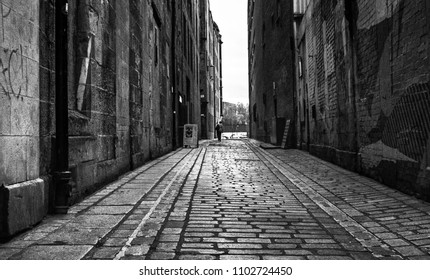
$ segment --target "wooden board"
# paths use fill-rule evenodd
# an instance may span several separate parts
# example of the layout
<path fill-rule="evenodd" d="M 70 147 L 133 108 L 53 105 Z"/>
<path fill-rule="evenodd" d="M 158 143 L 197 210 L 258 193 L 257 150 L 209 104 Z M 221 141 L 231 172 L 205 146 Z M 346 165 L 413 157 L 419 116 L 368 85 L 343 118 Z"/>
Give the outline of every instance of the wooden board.
<path fill-rule="evenodd" d="M 287 143 L 288 136 L 290 125 L 290 119 L 288 119 L 287 121 L 286 119 L 285 130 L 284 128 L 284 133 L 281 146 L 283 147 L 281 148 L 285 148 Z"/>

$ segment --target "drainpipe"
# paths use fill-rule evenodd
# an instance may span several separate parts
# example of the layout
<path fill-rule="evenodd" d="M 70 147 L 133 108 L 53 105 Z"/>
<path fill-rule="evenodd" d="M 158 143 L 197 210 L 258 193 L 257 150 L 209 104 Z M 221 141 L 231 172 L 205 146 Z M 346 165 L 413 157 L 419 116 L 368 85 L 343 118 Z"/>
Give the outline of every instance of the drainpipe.
<path fill-rule="evenodd" d="M 171 0 L 172 18 L 171 23 L 172 27 L 171 34 L 171 66 L 172 72 L 171 70 L 172 80 L 172 111 L 173 109 L 172 116 L 172 145 L 173 149 L 177 149 L 177 138 L 176 140 L 177 134 L 177 106 L 176 83 L 176 61 L 175 57 L 176 47 L 176 9 L 176 0 Z"/>
<path fill-rule="evenodd" d="M 219 60 L 220 78 L 220 117 L 223 117 L 223 85 L 222 80 L 223 76 L 222 69 L 222 43 L 223 45 L 222 37 L 223 36 L 219 35 Z"/>
<path fill-rule="evenodd" d="M 55 190 L 54 203 L 54 211 L 58 214 L 63 214 L 67 213 L 69 205 L 70 189 L 69 182 L 71 178 L 71 173 L 68 164 L 69 159 L 68 150 L 68 73 L 67 69 L 68 65 L 68 15 L 68 0 L 56 0 L 55 4 L 55 77 L 56 81 L 55 85 L 56 97 L 55 107 L 56 129 L 56 138 L 55 153 L 56 155 L 54 179 Z"/>
<path fill-rule="evenodd" d="M 212 43 L 212 62 L 214 64 L 210 66 L 212 66 L 213 74 L 213 94 L 214 94 L 213 98 L 214 104 L 213 102 L 214 114 L 214 138 L 218 137 L 217 136 L 215 130 L 215 128 L 218 122 L 216 112 L 216 85 L 215 58 L 215 45 L 216 45 L 215 41 L 216 33 L 214 27 L 211 30 L 213 38 Z"/>

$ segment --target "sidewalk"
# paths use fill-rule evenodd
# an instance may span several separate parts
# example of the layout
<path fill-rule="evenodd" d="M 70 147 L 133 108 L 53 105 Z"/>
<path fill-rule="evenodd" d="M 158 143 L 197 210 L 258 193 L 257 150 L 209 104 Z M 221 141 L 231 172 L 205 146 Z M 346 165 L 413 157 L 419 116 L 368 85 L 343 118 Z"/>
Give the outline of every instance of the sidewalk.
<path fill-rule="evenodd" d="M 430 204 L 398 192 L 369 179 L 343 169 L 298 150 L 262 149 L 259 142 L 252 140 L 203 141 L 197 149 L 180 149 L 149 163 L 125 176 L 71 208 L 67 215 L 47 217 L 40 225 L 5 244 L 0 244 L 0 259 L 214 259 L 430 259 Z"/>

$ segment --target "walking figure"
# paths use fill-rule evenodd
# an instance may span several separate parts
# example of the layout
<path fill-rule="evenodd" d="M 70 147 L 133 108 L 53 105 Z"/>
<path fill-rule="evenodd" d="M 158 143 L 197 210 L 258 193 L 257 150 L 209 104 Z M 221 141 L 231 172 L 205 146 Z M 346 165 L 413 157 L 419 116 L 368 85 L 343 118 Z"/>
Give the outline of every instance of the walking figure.
<path fill-rule="evenodd" d="M 218 141 L 221 141 L 221 137 L 223 130 L 223 126 L 221 121 L 216 125 L 215 129 L 217 134 Z"/>

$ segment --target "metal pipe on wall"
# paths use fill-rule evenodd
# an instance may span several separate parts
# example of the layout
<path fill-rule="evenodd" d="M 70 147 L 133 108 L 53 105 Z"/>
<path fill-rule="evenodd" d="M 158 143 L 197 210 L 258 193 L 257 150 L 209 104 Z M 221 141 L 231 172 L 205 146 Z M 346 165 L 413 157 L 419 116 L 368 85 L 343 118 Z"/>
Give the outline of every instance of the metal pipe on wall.
<path fill-rule="evenodd" d="M 71 176 L 69 169 L 68 121 L 68 32 L 68 0 L 55 0 L 55 80 L 55 93 L 56 97 L 55 104 L 56 131 L 55 152 L 56 157 L 55 162 L 54 184 L 55 188 L 54 205 L 54 212 L 60 214 L 67 213 L 69 207 L 70 187 L 69 183 Z"/>

